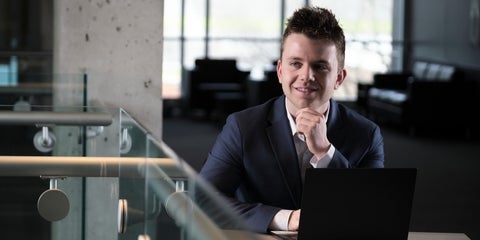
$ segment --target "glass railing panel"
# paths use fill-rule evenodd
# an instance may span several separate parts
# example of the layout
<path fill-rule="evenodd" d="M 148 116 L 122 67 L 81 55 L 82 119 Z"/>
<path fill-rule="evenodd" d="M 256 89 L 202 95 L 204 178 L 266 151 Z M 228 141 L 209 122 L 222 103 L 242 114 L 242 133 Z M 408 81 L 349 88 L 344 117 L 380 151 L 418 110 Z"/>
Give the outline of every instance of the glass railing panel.
<path fill-rule="evenodd" d="M 117 225 L 119 190 L 119 173 L 123 163 L 119 162 L 118 164 L 102 164 L 91 176 L 79 177 L 68 177 L 59 184 L 60 188 L 67 193 L 71 200 L 72 207 L 66 219 L 52 223 L 52 240 L 69 239 L 100 239 L 113 240 L 118 239 Z M 55 106 L 52 111 L 58 113 L 79 113 L 106 114 L 110 116 L 112 122 L 107 125 L 53 126 L 53 131 L 59 140 L 52 154 L 54 156 L 84 156 L 90 158 L 100 157 L 101 162 L 103 157 L 110 159 L 120 157 L 120 147 L 121 111 L 115 108 L 91 107 L 64 107 Z"/>
<path fill-rule="evenodd" d="M 0 104 L 5 105 L 10 105 L 16 108 L 24 108 L 33 105 L 52 105 L 53 81 L 55 75 L 49 74 L 21 74 L 6 72 L 2 72 L 0 69 L 0 95 L 2 96 L 0 99 Z"/>
<path fill-rule="evenodd" d="M 33 157 L 49 157 L 38 161 L 58 161 L 59 164 L 51 165 L 57 170 L 57 165 L 61 165 L 66 172 L 65 176 L 57 172 L 52 176 L 43 176 L 46 186 L 51 177 L 58 178 L 56 186 L 68 196 L 70 203 L 70 210 L 65 218 L 51 222 L 51 239 L 70 239 L 74 240 L 93 239 L 137 239 L 140 235 L 148 236 L 152 239 L 231 239 L 233 231 L 237 237 L 241 232 L 242 238 L 235 239 L 256 239 L 256 235 L 252 234 L 245 230 L 242 220 L 229 208 L 229 204 L 213 189 L 199 178 L 197 174 L 191 167 L 163 142 L 152 137 L 147 130 L 123 109 L 112 109 L 101 107 L 31 106 L 30 113 L 38 113 L 29 124 L 35 128 L 32 136 L 39 132 L 44 136 L 43 127 L 50 129 L 47 134 L 53 134 L 56 138 L 52 150 L 26 155 Z M 93 121 L 89 112 L 93 114 L 95 120 L 103 121 L 106 114 L 110 119 L 107 124 L 85 124 L 85 121 Z M 71 114 L 83 120 L 78 124 L 72 124 Z M 79 164 L 74 169 L 70 163 Z M 42 114 L 54 114 L 54 118 Z M 0 112 L 0 117 L 9 118 Z M 53 120 L 62 124 L 51 124 Z M 122 218 L 125 213 L 128 217 Z"/>
<path fill-rule="evenodd" d="M 104 157 L 110 159 L 120 157 L 120 110 L 101 107 L 55 106 L 41 106 L 31 105 L 28 109 L 12 111 L 12 106 L 2 106 L 1 119 L 4 127 L 16 126 L 29 131 L 29 135 L 21 134 L 25 141 L 18 146 L 27 146 L 31 151 L 12 152 L 8 155 L 39 157 L 46 156 L 70 162 L 75 161 L 90 162 L 92 157 Z M 77 175 L 75 170 L 68 166 L 65 170 L 70 173 L 62 177 L 62 172 L 54 171 L 53 177 L 61 177 L 57 182 L 57 187 L 68 196 L 70 207 L 68 214 L 65 218 L 51 222 L 51 239 L 118 239 L 117 224 L 117 205 L 119 197 L 119 183 L 118 173 L 122 163 L 112 164 L 99 158 L 100 162 L 95 170 L 84 175 Z M 41 191 L 48 190 L 50 176 L 43 176 L 45 188 Z M 85 174 L 85 167 L 80 166 L 77 171 Z M 28 177 L 36 181 L 41 175 Z M 31 196 L 31 201 L 35 202 L 39 196 Z M 48 222 L 48 219 L 37 219 L 38 222 Z M 10 125 L 4 125 L 10 121 Z M 43 162 L 46 159 L 38 159 Z"/>
<path fill-rule="evenodd" d="M 15 73 L 2 71 L 1 66 L 0 67 L 0 105 L 10 105 L 17 109 L 28 109 L 29 106 L 37 105 L 49 106 L 53 105 L 72 106 L 85 106 L 89 104 L 86 101 L 86 94 L 88 82 L 88 75 L 82 73 L 70 74 L 64 73 L 60 74 L 34 73 Z"/>
<path fill-rule="evenodd" d="M 143 235 L 148 236 L 152 239 L 231 239 L 229 232 L 235 231 L 246 239 L 255 239 L 256 236 L 246 231 L 241 219 L 229 208 L 225 200 L 221 197 L 207 184 L 201 181 L 194 170 L 170 148 L 163 142 L 155 139 L 134 119 L 125 112 L 121 112 L 121 129 L 128 129 L 128 136 L 123 135 L 123 139 L 132 139 L 132 143 L 126 145 L 131 146 L 130 151 L 122 151 L 121 158 L 140 157 L 145 157 L 144 165 L 139 167 L 139 172 L 144 175 L 142 180 L 127 177 L 125 171 L 119 181 L 119 191 L 120 199 L 125 200 L 128 205 L 127 221 L 122 229 L 124 232 L 119 234 L 119 239 L 131 239 Z"/>
<path fill-rule="evenodd" d="M 120 221 L 118 227 L 118 239 L 136 239 L 140 235 L 144 235 L 146 219 L 157 211 L 156 207 L 152 206 L 153 212 L 149 212 L 146 206 L 148 200 L 146 197 L 145 179 L 142 174 L 141 177 L 133 177 L 129 175 L 128 169 L 123 168 L 120 164 L 119 193 L 119 208 L 126 205 L 126 217 L 124 222 Z M 119 148 L 119 153 L 122 159 L 136 158 L 140 161 L 137 167 L 137 173 L 141 173 L 144 163 L 146 155 L 146 138 L 147 134 L 146 130 L 125 111 L 120 108 Z"/>
<path fill-rule="evenodd" d="M 257 239 L 259 236 L 248 231 L 247 230 L 243 221 L 229 206 L 225 199 L 221 196 L 208 184 L 199 177 L 195 170 L 176 154 L 168 145 L 149 136 L 147 143 L 148 155 L 146 167 L 146 182 L 147 190 L 145 199 L 153 199 L 160 201 L 162 208 L 159 219 L 147 219 L 145 234 L 152 236 L 168 236 L 169 239 Z M 156 162 L 156 158 L 161 158 L 163 157 L 172 160 L 170 164 L 166 163 L 160 164 Z M 146 204 L 147 208 L 155 204 Z"/>
<path fill-rule="evenodd" d="M 12 230 L 35 233 L 35 229 L 39 229 L 42 235 L 39 239 L 84 239 L 91 232 L 111 232 L 114 238 L 97 238 L 101 239 L 117 239 L 116 226 L 116 206 L 112 207 L 112 201 L 118 201 L 118 194 L 104 194 L 118 192 L 118 185 L 110 178 L 101 178 L 103 170 L 95 171 L 96 177 L 92 177 L 76 175 L 76 169 L 71 166 L 65 166 L 65 173 L 57 168 L 58 164 L 46 165 L 52 167 L 38 168 L 43 164 L 60 159 L 45 159 L 41 157 L 61 157 L 60 161 L 73 162 L 78 160 L 71 157 L 81 157 L 82 162 L 85 156 L 119 156 L 118 135 L 118 120 L 119 110 L 90 107 L 82 107 L 83 97 L 83 85 L 77 90 L 67 89 L 70 94 L 78 93 L 80 100 L 74 101 L 74 107 L 30 104 L 33 102 L 39 104 L 51 103 L 51 92 L 52 84 L 37 82 L 11 87 L 2 87 L 2 104 L 11 100 L 16 101 L 14 105 L 0 105 L 0 117 L 2 132 L 2 149 L 0 155 L 7 161 L 20 156 L 34 160 L 28 164 L 33 168 L 14 176 L 7 172 L 0 176 L 2 183 L 14 183 L 15 188 L 2 188 L 1 196 L 11 196 L 13 206 L 18 210 L 9 215 L 0 214 L 0 219 L 21 219 L 43 228 L 16 227 L 11 229 L 2 224 L 2 236 Z M 37 211 L 36 203 L 44 193 L 51 190 L 51 179 L 58 179 L 54 189 L 60 190 L 68 197 L 70 208 L 67 215 L 62 219 L 53 221 L 42 218 Z M 14 167 L 14 171 L 21 170 L 25 165 L 21 163 L 24 159 L 15 159 L 20 167 Z M 76 75 L 67 80 L 77 82 L 83 78 Z M 96 212 L 110 217 L 100 218 L 91 214 Z M 24 96 L 23 100 L 14 98 L 19 95 Z M 94 231 L 86 231 L 91 225 Z M 40 171 L 35 175 L 32 169 Z M 66 79 L 66 74 L 62 76 L 58 78 Z M 85 172 L 83 167 L 77 172 Z M 19 197 L 18 192 L 22 192 L 21 198 L 17 199 Z M 30 202 L 33 206 L 24 206 Z M 101 224 L 96 225 L 95 219 Z M 113 227 L 112 231 L 107 230 Z"/>
<path fill-rule="evenodd" d="M 120 127 L 119 131 L 120 141 L 120 150 L 119 154 L 123 157 L 145 157 L 147 156 L 146 152 L 147 130 L 145 129 L 123 109 L 120 109 Z"/>
<path fill-rule="evenodd" d="M 22 142 L 15 142 L 18 149 L 26 148 L 28 151 L 11 152 L 11 154 L 0 153 L 3 155 L 33 155 L 74 156 L 119 156 L 118 136 L 119 128 L 119 110 L 96 107 L 76 107 L 30 106 L 28 111 L 12 111 L 12 106 L 0 105 L 0 127 L 11 130 L 1 137 L 7 142 L 9 138 L 14 139 L 19 137 L 23 137 Z"/>

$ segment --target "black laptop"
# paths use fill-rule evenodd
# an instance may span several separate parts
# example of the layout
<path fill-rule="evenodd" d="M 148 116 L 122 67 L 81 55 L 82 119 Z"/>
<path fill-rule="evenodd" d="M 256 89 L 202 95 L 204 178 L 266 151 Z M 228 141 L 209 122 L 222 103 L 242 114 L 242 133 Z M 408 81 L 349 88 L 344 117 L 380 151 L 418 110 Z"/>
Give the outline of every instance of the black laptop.
<path fill-rule="evenodd" d="M 372 168 L 342 169 L 314 168 L 306 171 L 298 236 L 294 237 L 299 240 L 308 240 L 312 239 L 319 240 L 407 240 L 409 230 L 411 211 L 416 179 L 417 169 L 411 168 Z"/>

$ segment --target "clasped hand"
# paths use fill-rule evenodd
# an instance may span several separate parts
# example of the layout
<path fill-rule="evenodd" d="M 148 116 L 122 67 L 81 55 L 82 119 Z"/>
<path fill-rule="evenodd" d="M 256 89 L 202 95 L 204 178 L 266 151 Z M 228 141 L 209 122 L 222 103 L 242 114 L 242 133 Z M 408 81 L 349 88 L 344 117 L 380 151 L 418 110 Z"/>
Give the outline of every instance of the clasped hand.
<path fill-rule="evenodd" d="M 304 135 L 309 151 L 313 153 L 317 158 L 323 157 L 327 152 L 330 146 L 330 143 L 327 137 L 327 132 L 326 119 L 325 115 L 316 111 L 312 110 L 308 108 L 303 108 L 298 111 L 295 115 L 296 128 L 298 133 Z"/>

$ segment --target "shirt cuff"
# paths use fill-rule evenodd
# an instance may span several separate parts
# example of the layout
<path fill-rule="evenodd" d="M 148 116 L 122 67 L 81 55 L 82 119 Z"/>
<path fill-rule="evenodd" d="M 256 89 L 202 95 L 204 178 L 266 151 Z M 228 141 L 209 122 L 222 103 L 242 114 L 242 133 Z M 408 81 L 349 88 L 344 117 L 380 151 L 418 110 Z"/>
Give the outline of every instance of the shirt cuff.
<path fill-rule="evenodd" d="M 270 229 L 273 230 L 288 231 L 288 223 L 290 216 L 293 211 L 291 210 L 286 210 L 282 209 L 275 215 L 270 225 Z"/>
<path fill-rule="evenodd" d="M 332 143 L 330 146 L 327 152 L 323 157 L 319 159 L 315 156 L 314 155 L 310 161 L 310 164 L 315 168 L 326 168 L 332 159 L 336 149 L 335 148 Z"/>

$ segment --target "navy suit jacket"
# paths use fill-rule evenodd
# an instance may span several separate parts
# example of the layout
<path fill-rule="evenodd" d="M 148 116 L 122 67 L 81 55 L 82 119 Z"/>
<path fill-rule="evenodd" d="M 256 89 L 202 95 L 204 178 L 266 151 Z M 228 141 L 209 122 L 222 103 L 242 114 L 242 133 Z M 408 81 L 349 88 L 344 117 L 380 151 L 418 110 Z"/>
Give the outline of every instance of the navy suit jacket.
<path fill-rule="evenodd" d="M 257 232 L 266 232 L 275 214 L 281 209 L 299 209 L 302 195 L 302 184 L 292 132 L 287 116 L 285 104 L 285 95 L 266 101 L 268 102 L 229 115 L 224 126 L 200 172 L 200 176 L 212 184 L 218 190 L 225 195 L 244 219 L 250 229 Z M 349 109 L 333 100 L 330 100 L 330 107 L 327 125 L 328 138 L 336 149 L 328 168 L 357 168 L 361 167 L 374 168 L 384 167 L 384 159 L 383 138 L 379 128 L 376 124 L 354 111 Z"/>

